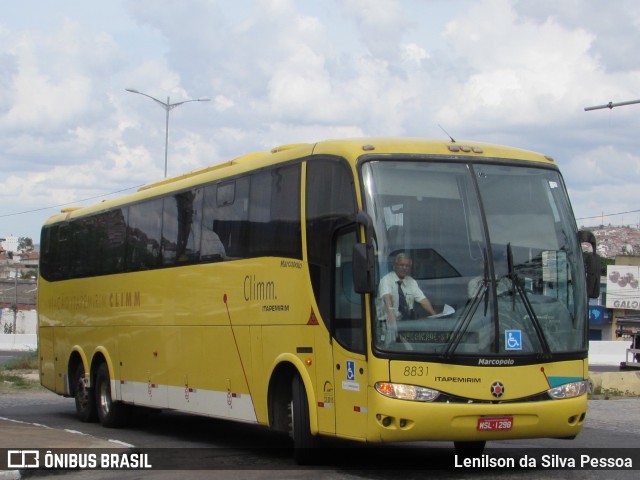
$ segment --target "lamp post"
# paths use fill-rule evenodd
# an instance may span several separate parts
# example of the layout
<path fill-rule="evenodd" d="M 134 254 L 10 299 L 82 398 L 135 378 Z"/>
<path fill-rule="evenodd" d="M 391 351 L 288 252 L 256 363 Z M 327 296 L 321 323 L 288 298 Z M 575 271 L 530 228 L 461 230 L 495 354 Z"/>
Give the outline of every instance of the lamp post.
<path fill-rule="evenodd" d="M 590 111 L 600 109 L 604 109 L 606 108 L 611 109 L 615 107 L 630 105 L 640 103 L 640 100 L 632 100 L 630 101 L 625 101 L 616 103 L 610 102 L 608 104 L 592 106 L 583 108 L 586 111 Z"/>
<path fill-rule="evenodd" d="M 171 97 L 167 96 L 167 100 L 168 101 L 164 102 L 152 96 L 134 89 L 127 88 L 126 91 L 137 94 L 145 96 L 151 99 L 155 102 L 159 104 L 166 112 L 165 144 L 165 158 L 164 177 L 167 178 L 168 150 L 168 142 L 169 120 L 169 112 L 173 109 L 185 103 L 193 102 L 210 101 L 210 99 L 205 97 L 201 98 L 195 99 L 172 103 L 170 103 L 170 98 Z"/>

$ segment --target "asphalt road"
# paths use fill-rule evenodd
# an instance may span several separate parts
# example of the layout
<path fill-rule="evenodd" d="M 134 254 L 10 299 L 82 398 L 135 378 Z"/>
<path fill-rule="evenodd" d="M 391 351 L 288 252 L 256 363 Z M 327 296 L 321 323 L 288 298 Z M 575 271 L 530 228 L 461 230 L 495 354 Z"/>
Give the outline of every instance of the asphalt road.
<path fill-rule="evenodd" d="M 60 397 L 44 389 L 17 394 L 0 395 L 0 417 L 62 430 L 73 430 L 92 437 L 115 441 L 139 449 L 154 449 L 155 454 L 180 456 L 172 462 L 185 470 L 180 475 L 185 478 L 260 479 L 371 479 L 410 480 L 434 475 L 441 479 L 457 478 L 486 480 L 487 475 L 501 479 L 563 478 L 624 479 L 637 477 L 637 472 L 618 470 L 573 470 L 503 469 L 481 470 L 466 467 L 443 470 L 428 469 L 430 465 L 455 465 L 455 452 L 450 442 L 415 443 L 401 446 L 391 445 L 383 448 L 353 449 L 354 445 L 341 442 L 328 442 L 322 468 L 300 470 L 292 459 L 289 439 L 259 427 L 172 412 L 137 413 L 132 424 L 124 429 L 106 429 L 95 423 L 82 423 L 76 420 L 74 401 Z M 527 451 L 539 456 L 543 450 L 555 453 L 570 452 L 619 451 L 640 445 L 640 399 L 621 399 L 617 400 L 590 400 L 586 427 L 574 441 L 546 439 L 488 442 L 485 453 L 497 458 L 516 457 Z M 175 478 L 177 472 L 169 470 L 137 471 L 70 471 L 61 475 L 66 479 L 101 479 Z M 209 469 L 210 452 L 215 452 L 214 470 L 198 471 L 189 469 L 191 462 L 202 459 L 203 451 Z M 0 365 L 21 353 L 0 351 Z M 590 368 L 594 371 L 619 371 L 617 366 Z M 13 477 L 4 477 L 0 471 L 0 480 Z"/>
<path fill-rule="evenodd" d="M 617 470 L 552 470 L 499 468 L 490 470 L 467 468 L 454 468 L 446 470 L 432 470 L 433 465 L 453 466 L 455 461 L 452 444 L 443 442 L 420 442 L 403 446 L 393 445 L 378 448 L 362 449 L 343 442 L 328 442 L 321 468 L 302 470 L 293 462 L 287 437 L 254 426 L 170 412 L 137 415 L 133 424 L 124 429 L 106 429 L 96 423 L 81 423 L 75 419 L 74 401 L 42 390 L 0 396 L 0 417 L 41 425 L 60 430 L 69 429 L 94 437 L 113 440 L 138 449 L 155 449 L 163 455 L 178 455 L 175 465 L 183 469 L 182 478 L 267 479 L 277 478 L 324 479 L 373 479 L 410 480 L 436 476 L 440 479 L 458 478 L 486 480 L 488 475 L 501 479 L 561 478 L 614 479 L 637 478 L 637 472 Z M 581 434 L 573 441 L 546 439 L 489 442 L 485 453 L 495 458 L 510 458 L 525 452 L 535 456 L 544 450 L 564 458 L 570 453 L 601 451 L 604 447 L 610 453 L 639 445 L 640 398 L 614 400 L 592 400 L 586 425 Z M 155 470 L 151 471 L 119 471 L 65 472 L 64 479 L 151 478 L 176 478 L 176 471 Z M 196 462 L 209 459 L 213 454 L 215 469 L 204 472 L 190 470 Z"/>

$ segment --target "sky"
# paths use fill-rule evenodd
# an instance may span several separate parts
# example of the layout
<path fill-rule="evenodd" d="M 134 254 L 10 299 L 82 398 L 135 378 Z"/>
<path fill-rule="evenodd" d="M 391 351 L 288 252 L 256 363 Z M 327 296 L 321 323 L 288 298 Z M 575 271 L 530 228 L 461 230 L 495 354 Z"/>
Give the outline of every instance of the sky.
<path fill-rule="evenodd" d="M 640 104 L 585 112 L 585 107 L 640 99 L 640 2 L 631 0 L 493 0 L 163 0 L 117 0 L 89 2 L 85 0 L 24 0 L 5 4 L 0 19 L 0 236 L 30 237 L 38 244 L 42 222 L 62 208 L 86 205 L 127 193 L 164 176 L 166 110 L 148 98 L 125 90 L 131 88 L 170 103 L 209 97 L 210 101 L 184 103 L 169 112 L 168 176 L 172 176 L 284 144 L 368 136 L 405 136 L 447 139 L 442 127 L 456 139 L 498 143 L 541 152 L 554 158 L 561 167 L 579 225 L 640 225 Z"/>

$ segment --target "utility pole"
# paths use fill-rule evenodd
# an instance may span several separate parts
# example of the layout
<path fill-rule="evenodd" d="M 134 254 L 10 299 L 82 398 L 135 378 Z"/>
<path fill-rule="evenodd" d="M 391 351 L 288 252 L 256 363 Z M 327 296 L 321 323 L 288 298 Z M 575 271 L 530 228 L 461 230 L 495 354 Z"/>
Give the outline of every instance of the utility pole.
<path fill-rule="evenodd" d="M 13 334 L 15 335 L 17 332 L 17 322 L 18 300 L 18 269 L 16 266 L 15 271 L 15 279 L 14 285 L 15 287 L 14 298 L 13 313 L 14 311 L 13 328 Z"/>

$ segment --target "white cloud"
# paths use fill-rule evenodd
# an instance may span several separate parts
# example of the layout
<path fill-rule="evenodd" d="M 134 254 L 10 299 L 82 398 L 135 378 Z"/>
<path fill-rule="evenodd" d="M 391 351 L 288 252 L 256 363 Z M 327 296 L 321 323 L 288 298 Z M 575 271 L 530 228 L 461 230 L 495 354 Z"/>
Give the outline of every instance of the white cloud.
<path fill-rule="evenodd" d="M 555 157 L 564 168 L 578 218 L 595 210 L 633 210 L 638 200 L 633 187 L 640 173 L 635 143 L 640 106 L 585 113 L 583 106 L 637 98 L 639 67 L 632 61 L 640 36 L 640 3 L 630 0 L 610 1 L 604 9 L 597 0 L 538 1 L 498 0 L 463 1 L 357 0 L 314 2 L 295 0 L 189 0 L 182 2 L 147 0 L 119 0 L 100 7 L 73 0 L 61 0 L 54 5 L 43 4 L 35 16 L 19 3 L 0 20 L 0 160 L 5 174 L 0 180 L 0 200 L 8 213 L 91 197 L 159 179 L 164 171 L 165 112 L 147 98 L 123 91 L 129 87 L 172 102 L 206 96 L 213 101 L 187 104 L 170 112 L 169 174 L 175 174 L 281 144 L 368 135 L 411 135 L 444 137 L 439 122 L 455 137 L 501 142 L 543 151 Z M 35 236 L 46 213 L 9 217 L 13 231 Z"/>
<path fill-rule="evenodd" d="M 454 56 L 462 62 L 469 73 L 451 87 L 451 102 L 443 107 L 442 116 L 450 123 L 477 126 L 486 123 L 487 118 L 502 119 L 510 124 L 539 124 L 547 119 L 576 112 L 591 92 L 591 85 L 599 84 L 603 79 L 596 60 L 589 54 L 593 35 L 580 28 L 567 28 L 549 17 L 542 22 L 519 16 L 508 0 L 488 0 L 478 3 L 466 15 L 458 17 L 447 25 L 446 36 Z"/>
<path fill-rule="evenodd" d="M 409 43 L 401 45 L 401 56 L 402 60 L 413 63 L 418 66 L 420 66 L 423 60 L 430 58 L 429 53 L 425 49 L 414 43 Z"/>
<path fill-rule="evenodd" d="M 343 4 L 344 12 L 355 21 L 361 38 L 370 53 L 375 56 L 391 61 L 400 53 L 400 44 L 403 36 L 411 24 L 411 18 L 406 15 L 403 6 L 403 2 L 396 0 L 345 0 Z"/>
<path fill-rule="evenodd" d="M 514 2 L 514 7 L 522 15 L 541 21 L 550 18 L 555 19 L 570 28 L 582 28 L 587 29 L 594 35 L 594 40 L 591 45 L 591 53 L 607 72 L 625 71 L 629 70 L 629 59 L 635 57 L 637 53 L 637 46 L 640 41 L 640 3 L 635 0 L 618 0 L 604 4 L 600 1 L 595 0 L 538 0 L 534 2 L 526 0 L 519 0 Z"/>
<path fill-rule="evenodd" d="M 227 97 L 224 95 L 216 95 L 214 99 L 214 103 L 216 108 L 216 110 L 221 111 L 221 112 L 227 110 L 235 105 L 235 102 L 231 99 Z"/>
<path fill-rule="evenodd" d="M 605 184 L 614 187 L 622 185 L 636 186 L 640 175 L 640 152 L 629 152 L 611 145 L 605 145 L 581 153 L 563 165 L 565 176 L 572 179 L 572 184 L 582 187 L 590 187 L 593 183 L 593 179 L 597 178 Z"/>

